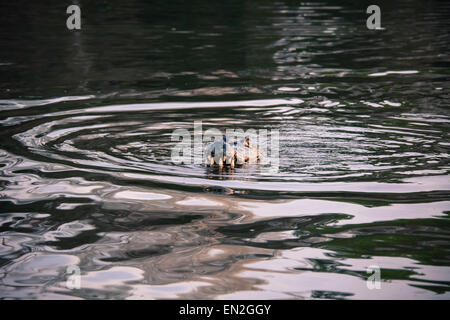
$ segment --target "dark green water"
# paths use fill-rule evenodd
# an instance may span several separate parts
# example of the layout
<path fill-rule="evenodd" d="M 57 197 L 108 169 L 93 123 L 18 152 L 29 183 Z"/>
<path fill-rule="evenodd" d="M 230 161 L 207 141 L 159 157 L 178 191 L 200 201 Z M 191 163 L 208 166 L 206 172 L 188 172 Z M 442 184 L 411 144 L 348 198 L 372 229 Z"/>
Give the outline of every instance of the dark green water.
<path fill-rule="evenodd" d="M 157 2 L 133 1 L 81 1 L 82 28 L 78 31 L 66 30 L 66 8 L 72 1 L 52 5 L 22 1 L 0 5 L 0 281 L 0 298 L 29 298 L 276 299 L 330 298 L 347 299 L 450 299 L 450 181 L 449 177 L 450 121 L 450 4 L 445 1 L 380 1 L 382 30 L 366 29 L 366 9 L 370 2 L 341 1 L 286 1 Z M 200 165 L 177 165 L 171 162 L 172 131 L 181 128 L 193 130 L 194 121 L 202 121 L 204 128 L 272 129 L 280 132 L 280 168 L 271 175 L 262 174 L 258 166 L 250 165 L 224 172 L 211 171 Z M 81 272 L 81 289 L 69 289 L 67 267 L 77 265 Z M 367 283 L 369 266 L 380 267 L 381 288 L 370 290 Z M 231 187 L 236 193 L 211 193 L 207 186 Z"/>

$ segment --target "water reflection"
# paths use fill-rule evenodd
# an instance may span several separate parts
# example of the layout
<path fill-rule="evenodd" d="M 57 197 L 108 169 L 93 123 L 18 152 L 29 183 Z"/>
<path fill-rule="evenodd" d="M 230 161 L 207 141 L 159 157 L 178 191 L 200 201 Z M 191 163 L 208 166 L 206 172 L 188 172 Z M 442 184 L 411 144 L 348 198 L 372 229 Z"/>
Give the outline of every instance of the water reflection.
<path fill-rule="evenodd" d="M 125 3 L 111 1 L 101 6 L 81 1 L 84 18 L 82 33 L 69 33 L 60 26 L 60 12 L 65 12 L 64 4 L 49 8 L 38 2 L 27 4 L 26 25 L 17 13 L 22 1 L 1 5 L 5 16 L 0 23 L 0 36 L 4 49 L 0 54 L 0 136 L 0 298 L 227 299 L 293 299 L 326 298 L 349 299 L 449 299 L 449 181 L 448 40 L 442 32 L 448 26 L 448 3 L 382 2 L 384 31 L 374 33 L 364 28 L 365 6 L 351 2 L 261 3 L 235 1 L 192 6 L 184 2 L 154 5 L 138 0 Z M 203 128 L 275 129 L 280 131 L 280 169 L 266 176 L 259 165 L 248 165 L 232 170 L 220 170 L 192 164 L 175 165 L 171 160 L 171 133 L 180 127 L 192 131 L 194 122 L 202 120 Z M 382 290 L 367 289 L 367 268 L 373 264 L 381 268 Z M 81 271 L 81 290 L 67 289 L 67 266 L 78 265 Z"/>

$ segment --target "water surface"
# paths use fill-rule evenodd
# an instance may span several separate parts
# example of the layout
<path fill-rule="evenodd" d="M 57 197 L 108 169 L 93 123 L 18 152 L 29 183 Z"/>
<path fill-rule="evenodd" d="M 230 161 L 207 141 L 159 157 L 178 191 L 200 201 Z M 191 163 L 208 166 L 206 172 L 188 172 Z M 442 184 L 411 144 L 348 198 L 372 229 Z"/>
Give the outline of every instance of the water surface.
<path fill-rule="evenodd" d="M 314 299 L 450 299 L 450 169 L 449 54 L 450 5 L 443 1 L 414 2 L 410 1 L 380 2 L 383 31 L 366 29 L 366 2 L 229 1 L 221 3 L 148 2 L 138 0 L 97 4 L 81 1 L 82 30 L 72 33 L 65 28 L 65 3 L 52 6 L 19 1 L 1 5 L 0 44 L 0 298 L 55 299 Z M 201 121 L 205 130 L 234 128 L 280 130 L 280 164 L 278 172 L 264 175 L 257 164 L 222 172 L 194 164 L 175 164 L 171 161 L 172 131 L 181 128 L 192 131 L 195 121 Z M 67 289 L 67 267 L 75 265 L 81 269 L 81 289 Z M 366 282 L 370 265 L 381 268 L 381 289 L 368 290 Z M 227 187 L 235 193 L 208 193 L 208 186 Z"/>

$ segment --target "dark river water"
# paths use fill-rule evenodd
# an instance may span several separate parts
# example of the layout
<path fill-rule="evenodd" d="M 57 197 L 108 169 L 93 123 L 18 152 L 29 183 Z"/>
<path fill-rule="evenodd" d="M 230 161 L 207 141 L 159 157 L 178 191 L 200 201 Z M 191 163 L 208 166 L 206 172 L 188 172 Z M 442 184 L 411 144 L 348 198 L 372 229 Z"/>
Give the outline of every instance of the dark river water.
<path fill-rule="evenodd" d="M 0 298 L 39 299 L 302 299 L 321 298 L 344 299 L 450 299 L 450 90 L 450 3 L 443 1 L 377 1 L 381 9 L 381 31 L 366 28 L 367 1 L 204 1 L 105 1 L 73 1 L 81 6 L 81 31 L 66 29 L 68 0 L 52 5 L 27 1 L 1 2 L 0 34 Z M 201 122 L 204 130 L 234 128 L 279 131 L 279 170 L 266 173 L 258 163 L 229 170 L 207 169 L 203 164 L 177 164 L 172 161 L 172 132 L 177 129 L 194 130 L 194 122 Z M 80 289 L 67 286 L 74 267 L 80 271 Z M 380 277 L 380 288 L 370 289 L 370 266 Z"/>

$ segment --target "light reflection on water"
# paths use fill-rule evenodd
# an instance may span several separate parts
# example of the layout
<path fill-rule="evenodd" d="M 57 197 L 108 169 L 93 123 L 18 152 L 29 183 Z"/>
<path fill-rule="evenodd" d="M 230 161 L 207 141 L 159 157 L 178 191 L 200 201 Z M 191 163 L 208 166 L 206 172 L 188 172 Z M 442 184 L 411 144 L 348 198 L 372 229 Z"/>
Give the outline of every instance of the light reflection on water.
<path fill-rule="evenodd" d="M 383 13 L 384 32 L 372 33 L 360 26 L 360 13 L 366 11 L 349 2 L 338 6 L 327 3 L 287 4 L 280 2 L 248 7 L 237 2 L 198 9 L 211 14 L 190 12 L 195 25 L 179 18 L 192 9 L 183 4 L 170 8 L 163 4 L 157 9 L 136 0 L 142 10 L 116 3 L 117 11 L 132 18 L 126 23 L 110 12 L 94 8 L 85 20 L 86 29 L 70 42 L 59 28 L 45 29 L 56 22 L 50 18 L 38 35 L 26 29 L 27 42 L 10 29 L 17 25 L 11 16 L 0 33 L 10 39 L 0 57 L 0 99 L 0 298 L 228 299 L 307 299 L 312 298 L 367 299 L 448 299 L 450 275 L 449 236 L 449 124 L 448 39 L 440 35 L 450 20 L 448 4 L 432 1 L 427 5 L 399 1 L 397 10 Z M 179 127 L 193 131 L 194 121 L 202 121 L 204 131 L 209 128 L 275 129 L 280 131 L 280 171 L 266 176 L 256 164 L 221 172 L 192 164 L 176 165 L 171 162 L 171 132 Z M 368 266 L 381 267 L 382 290 L 369 290 L 366 285 Z M 77 264 L 81 270 L 81 289 L 68 289 L 66 267 Z M 206 186 L 222 186 L 235 192 L 211 193 Z M 161 21 L 153 10 L 160 10 L 175 19 Z M 230 21 L 211 15 L 219 9 Z M 33 51 L 34 46 L 47 48 L 53 52 Z M 424 14 L 412 15 L 418 9 Z"/>

